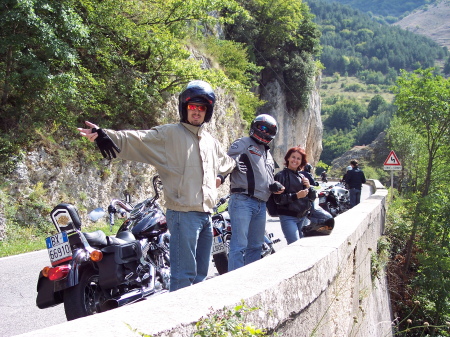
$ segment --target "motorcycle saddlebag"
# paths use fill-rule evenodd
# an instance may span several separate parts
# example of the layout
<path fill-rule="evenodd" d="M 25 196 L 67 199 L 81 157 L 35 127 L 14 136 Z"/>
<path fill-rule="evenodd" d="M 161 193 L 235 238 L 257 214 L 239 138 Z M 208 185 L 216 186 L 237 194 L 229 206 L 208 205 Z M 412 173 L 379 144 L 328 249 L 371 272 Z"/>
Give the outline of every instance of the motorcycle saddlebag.
<path fill-rule="evenodd" d="M 104 256 L 102 260 L 98 262 L 99 272 L 99 283 L 101 287 L 108 288 L 112 288 L 124 282 L 125 276 L 125 264 L 134 263 L 132 262 L 138 263 L 142 255 L 141 247 L 139 241 L 134 241 L 129 243 L 120 245 L 109 246 L 103 249 Z"/>
<path fill-rule="evenodd" d="M 104 255 L 102 260 L 98 262 L 99 272 L 99 283 L 102 288 L 109 289 L 114 287 L 122 283 L 123 283 L 125 274 L 124 270 L 124 266 L 116 263 L 115 259 L 114 252 L 108 254 L 104 252 Z"/>
<path fill-rule="evenodd" d="M 121 264 L 123 264 L 139 260 L 142 256 L 142 252 L 140 242 L 138 241 L 134 241 L 125 244 L 112 246 L 115 248 L 115 259 L 116 263 Z"/>

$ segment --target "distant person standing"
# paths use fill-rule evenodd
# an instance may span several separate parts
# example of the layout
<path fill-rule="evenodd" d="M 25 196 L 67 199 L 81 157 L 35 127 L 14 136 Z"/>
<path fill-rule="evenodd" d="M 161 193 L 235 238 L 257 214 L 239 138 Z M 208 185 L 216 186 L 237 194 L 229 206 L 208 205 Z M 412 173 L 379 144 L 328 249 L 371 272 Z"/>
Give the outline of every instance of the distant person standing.
<path fill-rule="evenodd" d="M 349 189 L 347 184 L 346 182 L 347 172 L 350 170 L 352 170 L 352 166 L 349 165 L 346 169 L 345 175 L 344 173 L 342 180 L 341 181 L 341 182 L 347 190 L 348 189 Z"/>
<path fill-rule="evenodd" d="M 327 171 L 323 171 L 321 174 L 321 176 L 322 182 L 326 183 L 328 182 L 327 175 Z"/>
<path fill-rule="evenodd" d="M 347 171 L 346 175 L 345 180 L 348 185 L 350 196 L 350 204 L 351 208 L 360 203 L 361 192 L 363 183 L 366 183 L 366 179 L 363 170 L 359 169 L 357 160 L 353 159 L 350 162 L 352 169 Z"/>

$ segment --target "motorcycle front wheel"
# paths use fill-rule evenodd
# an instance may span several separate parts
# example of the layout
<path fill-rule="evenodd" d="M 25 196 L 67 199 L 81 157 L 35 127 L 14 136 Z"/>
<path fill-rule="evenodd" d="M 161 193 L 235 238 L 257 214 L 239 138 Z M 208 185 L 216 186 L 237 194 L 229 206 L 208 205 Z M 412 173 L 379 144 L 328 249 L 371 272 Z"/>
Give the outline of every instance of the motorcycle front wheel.
<path fill-rule="evenodd" d="M 78 284 L 64 291 L 64 307 L 67 320 L 72 320 L 94 314 L 99 313 L 101 305 L 106 299 L 102 290 L 99 284 L 99 277 L 98 272 L 90 268 L 83 270 L 80 280 Z"/>

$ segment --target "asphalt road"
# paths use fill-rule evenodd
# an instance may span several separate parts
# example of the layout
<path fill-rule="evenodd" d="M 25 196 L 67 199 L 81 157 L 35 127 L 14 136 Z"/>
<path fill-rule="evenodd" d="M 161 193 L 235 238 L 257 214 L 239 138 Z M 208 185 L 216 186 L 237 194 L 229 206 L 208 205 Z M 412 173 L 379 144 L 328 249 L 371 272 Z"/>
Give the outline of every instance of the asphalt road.
<path fill-rule="evenodd" d="M 0 258 L 0 331 L 0 336 L 5 337 L 13 336 L 65 322 L 66 318 L 64 312 L 64 308 L 62 304 L 48 309 L 38 309 L 35 304 L 36 296 L 36 286 L 39 273 L 44 266 L 49 265 L 49 258 L 46 250 L 41 250 L 36 252 L 28 253 L 4 258 Z M 279 238 L 280 242 L 275 245 L 275 250 L 278 251 L 287 245 L 282 233 L 278 218 L 268 218 L 266 226 L 267 231 L 274 234 L 274 239 Z M 218 275 L 213 265 L 211 263 L 209 277 L 214 277 Z M 370 193 L 368 187 L 363 189 L 362 199 L 367 198 Z"/>

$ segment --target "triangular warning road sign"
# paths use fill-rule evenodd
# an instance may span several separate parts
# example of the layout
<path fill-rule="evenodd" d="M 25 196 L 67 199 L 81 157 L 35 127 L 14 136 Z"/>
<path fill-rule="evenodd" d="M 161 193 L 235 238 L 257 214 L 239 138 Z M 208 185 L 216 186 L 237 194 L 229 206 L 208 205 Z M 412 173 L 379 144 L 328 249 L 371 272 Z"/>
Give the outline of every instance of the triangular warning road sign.
<path fill-rule="evenodd" d="M 387 158 L 386 159 L 384 163 L 385 166 L 401 166 L 401 164 L 396 155 L 394 151 L 391 151 Z"/>

